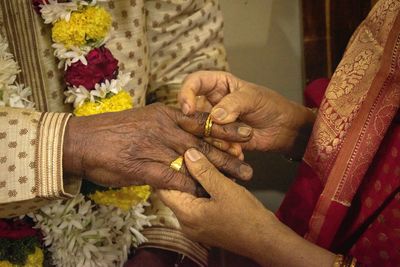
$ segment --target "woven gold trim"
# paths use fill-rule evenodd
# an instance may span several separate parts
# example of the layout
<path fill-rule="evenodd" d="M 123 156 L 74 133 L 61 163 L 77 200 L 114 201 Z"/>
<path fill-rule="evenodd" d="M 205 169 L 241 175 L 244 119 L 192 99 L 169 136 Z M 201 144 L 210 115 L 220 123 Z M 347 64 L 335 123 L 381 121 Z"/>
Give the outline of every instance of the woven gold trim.
<path fill-rule="evenodd" d="M 150 227 L 152 228 L 147 228 L 142 231 L 142 234 L 146 237 L 148 241 L 141 245 L 141 247 L 152 247 L 164 249 L 174 251 L 182 254 L 188 257 L 199 265 L 202 266 L 208 266 L 208 251 L 206 247 L 198 243 L 194 242 L 190 240 L 181 232 L 177 230 L 173 229 L 158 227 Z"/>
<path fill-rule="evenodd" d="M 56 198 L 70 196 L 72 196 L 64 191 L 62 160 L 63 160 L 62 155 L 63 151 L 62 149 L 64 138 L 64 133 L 68 120 L 71 116 L 71 114 L 63 113 L 45 113 L 42 117 L 39 123 L 39 132 L 37 161 L 38 185 L 38 192 L 40 197 L 51 198 Z"/>

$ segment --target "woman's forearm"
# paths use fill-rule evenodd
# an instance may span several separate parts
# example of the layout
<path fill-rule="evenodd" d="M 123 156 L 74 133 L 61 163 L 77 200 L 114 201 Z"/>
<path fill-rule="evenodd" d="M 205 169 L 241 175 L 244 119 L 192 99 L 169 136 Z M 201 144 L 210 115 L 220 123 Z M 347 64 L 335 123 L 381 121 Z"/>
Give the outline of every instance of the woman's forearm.
<path fill-rule="evenodd" d="M 250 247 L 248 256 L 254 259 L 263 266 L 284 267 L 331 267 L 334 261 L 335 256 L 336 255 L 306 240 L 298 235 L 282 223 L 276 217 L 273 223 L 274 231 L 272 232 L 265 227 L 265 233 L 259 233 L 253 240 L 254 242 Z"/>

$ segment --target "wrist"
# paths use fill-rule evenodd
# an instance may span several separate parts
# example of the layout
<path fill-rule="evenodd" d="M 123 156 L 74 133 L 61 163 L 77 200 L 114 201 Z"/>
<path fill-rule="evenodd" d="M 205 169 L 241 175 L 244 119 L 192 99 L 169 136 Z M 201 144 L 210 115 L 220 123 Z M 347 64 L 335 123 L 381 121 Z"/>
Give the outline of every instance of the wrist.
<path fill-rule="evenodd" d="M 263 240 L 258 244 L 262 249 L 258 251 L 257 255 L 254 255 L 254 259 L 262 266 L 291 267 L 331 267 L 336 255 L 304 239 L 288 227 L 281 222 L 275 217 L 275 216 L 261 234 L 259 235 Z"/>
<path fill-rule="evenodd" d="M 289 121 L 289 129 L 291 138 L 287 143 L 288 145 L 284 153 L 289 157 L 297 160 L 302 158 L 312 132 L 313 127 L 316 117 L 316 112 L 304 106 L 297 103 L 292 102 L 292 106 L 291 113 Z"/>
<path fill-rule="evenodd" d="M 64 133 L 63 154 L 63 168 L 65 173 L 76 176 L 83 176 L 83 169 L 82 164 L 83 160 L 83 141 L 81 137 L 80 139 L 78 120 L 80 119 L 76 117 L 71 117 L 68 122 Z"/>

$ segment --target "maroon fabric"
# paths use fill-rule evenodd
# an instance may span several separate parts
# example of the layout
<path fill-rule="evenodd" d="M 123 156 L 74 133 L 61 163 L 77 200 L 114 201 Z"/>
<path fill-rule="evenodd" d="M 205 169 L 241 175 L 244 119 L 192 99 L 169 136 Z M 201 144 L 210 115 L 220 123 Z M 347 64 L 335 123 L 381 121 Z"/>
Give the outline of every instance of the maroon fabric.
<path fill-rule="evenodd" d="M 346 217 L 336 235 L 328 238 L 323 235 L 331 235 L 332 231 L 329 221 L 323 226 L 321 240 L 333 240 L 331 245 L 326 244 L 327 248 L 337 253 L 349 254 L 357 258 L 362 266 L 378 266 L 389 267 L 400 266 L 400 212 L 400 113 L 398 113 L 385 136 L 373 161 L 359 188 L 350 208 L 348 209 L 342 205 L 333 203 L 329 210 L 333 210 L 339 216 Z M 277 215 L 282 221 L 302 236 L 307 232 L 309 221 L 321 191 L 322 186 L 313 171 L 305 162 L 300 166 L 298 176 L 292 187 L 287 194 Z M 312 83 L 312 87 L 307 87 L 305 94 L 307 99 L 306 103 L 317 106 L 326 88 L 323 81 L 317 83 Z M 320 245 L 324 246 L 319 239 Z"/>
<path fill-rule="evenodd" d="M 329 84 L 330 80 L 326 78 L 321 78 L 311 82 L 306 88 L 304 92 L 304 98 L 305 104 L 307 107 L 314 108 L 318 108 L 320 105 L 324 97 L 325 91 Z"/>

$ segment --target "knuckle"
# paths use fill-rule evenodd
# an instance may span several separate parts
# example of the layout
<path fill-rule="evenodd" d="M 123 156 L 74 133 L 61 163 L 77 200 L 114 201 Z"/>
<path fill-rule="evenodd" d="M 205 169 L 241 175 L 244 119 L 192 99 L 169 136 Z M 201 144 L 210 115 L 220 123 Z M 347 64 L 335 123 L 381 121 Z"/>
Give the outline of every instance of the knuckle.
<path fill-rule="evenodd" d="M 199 141 L 197 148 L 199 151 L 205 155 L 208 155 L 211 151 L 211 145 L 204 141 L 200 140 Z"/>
<path fill-rule="evenodd" d="M 203 125 L 205 124 L 208 117 L 208 114 L 203 112 L 196 112 L 193 116 L 193 118 L 196 122 L 199 127 L 205 126 Z"/>
<path fill-rule="evenodd" d="M 162 185 L 165 185 L 167 187 L 172 185 L 173 183 L 174 185 L 175 177 L 175 173 L 168 169 L 164 169 L 161 174 L 162 178 Z"/>

